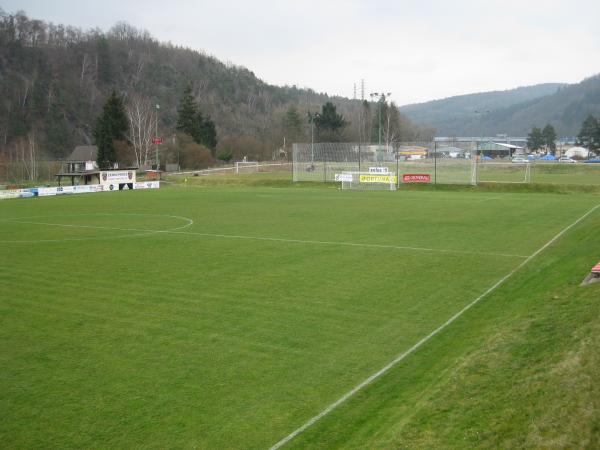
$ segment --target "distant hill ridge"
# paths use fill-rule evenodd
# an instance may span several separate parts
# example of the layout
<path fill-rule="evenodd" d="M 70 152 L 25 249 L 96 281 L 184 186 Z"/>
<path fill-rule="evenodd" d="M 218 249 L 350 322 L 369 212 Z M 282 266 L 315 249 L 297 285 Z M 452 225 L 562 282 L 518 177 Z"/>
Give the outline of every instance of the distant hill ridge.
<path fill-rule="evenodd" d="M 600 115 L 600 75 L 595 75 L 576 84 L 548 83 L 502 91 L 496 91 L 464 95 L 417 104 L 403 106 L 399 109 L 416 123 L 435 127 L 437 136 L 463 136 L 504 133 L 515 136 L 527 134 L 533 126 L 543 126 L 547 123 L 552 124 L 560 136 L 573 136 L 577 134 L 585 117 L 589 114 Z"/>

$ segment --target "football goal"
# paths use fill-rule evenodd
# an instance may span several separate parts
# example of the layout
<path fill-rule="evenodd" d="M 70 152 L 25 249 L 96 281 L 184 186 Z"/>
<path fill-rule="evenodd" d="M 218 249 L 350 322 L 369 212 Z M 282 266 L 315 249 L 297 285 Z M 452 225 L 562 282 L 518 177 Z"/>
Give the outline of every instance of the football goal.
<path fill-rule="evenodd" d="M 397 176 L 391 173 L 380 173 L 358 172 L 343 172 L 335 175 L 335 180 L 341 182 L 341 190 L 396 190 L 398 181 Z"/>
<path fill-rule="evenodd" d="M 507 163 L 481 163 L 477 165 L 477 182 L 506 183 L 531 183 L 531 163 L 517 163 L 509 162 Z"/>
<path fill-rule="evenodd" d="M 259 167 L 259 163 L 256 161 L 238 161 L 237 163 L 236 161 L 235 169 L 237 174 L 242 173 L 247 173 L 258 172 Z"/>

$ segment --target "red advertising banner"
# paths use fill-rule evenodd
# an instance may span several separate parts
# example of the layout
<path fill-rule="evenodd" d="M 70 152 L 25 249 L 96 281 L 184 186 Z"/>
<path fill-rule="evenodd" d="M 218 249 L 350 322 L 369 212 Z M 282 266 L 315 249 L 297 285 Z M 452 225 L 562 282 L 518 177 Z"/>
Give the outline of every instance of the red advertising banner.
<path fill-rule="evenodd" d="M 153 144 L 157 145 L 161 145 L 163 142 L 163 141 L 162 137 L 154 137 L 153 140 Z"/>
<path fill-rule="evenodd" d="M 403 182 L 406 183 L 430 183 L 431 181 L 431 176 L 428 174 L 404 174 L 403 177 Z"/>

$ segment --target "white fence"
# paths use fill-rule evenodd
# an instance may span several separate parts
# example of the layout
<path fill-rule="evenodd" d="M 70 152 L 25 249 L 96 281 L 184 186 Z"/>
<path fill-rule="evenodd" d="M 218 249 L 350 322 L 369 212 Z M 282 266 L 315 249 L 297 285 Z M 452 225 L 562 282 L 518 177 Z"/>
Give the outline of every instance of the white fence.
<path fill-rule="evenodd" d="M 226 172 L 236 173 L 237 167 L 237 163 L 236 165 L 221 167 L 204 169 L 200 170 L 188 171 L 170 172 L 165 175 L 188 175 L 190 174 L 207 175 L 218 173 L 228 173 Z M 256 167 L 260 172 L 262 168 L 263 169 L 270 169 L 279 167 L 281 168 L 288 167 L 292 165 L 292 163 L 286 162 L 284 163 L 259 163 L 252 168 Z"/>

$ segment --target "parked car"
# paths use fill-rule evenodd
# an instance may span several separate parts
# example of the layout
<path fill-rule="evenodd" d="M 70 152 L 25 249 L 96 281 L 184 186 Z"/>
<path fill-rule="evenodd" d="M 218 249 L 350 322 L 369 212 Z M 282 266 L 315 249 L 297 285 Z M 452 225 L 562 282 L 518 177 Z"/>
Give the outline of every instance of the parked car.
<path fill-rule="evenodd" d="M 576 163 L 576 160 L 570 158 L 566 156 L 561 156 L 558 160 L 559 163 Z"/>
<path fill-rule="evenodd" d="M 530 161 L 526 157 L 522 156 L 517 156 L 512 159 L 512 163 L 529 163 Z"/>

